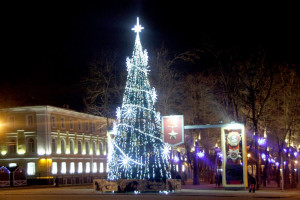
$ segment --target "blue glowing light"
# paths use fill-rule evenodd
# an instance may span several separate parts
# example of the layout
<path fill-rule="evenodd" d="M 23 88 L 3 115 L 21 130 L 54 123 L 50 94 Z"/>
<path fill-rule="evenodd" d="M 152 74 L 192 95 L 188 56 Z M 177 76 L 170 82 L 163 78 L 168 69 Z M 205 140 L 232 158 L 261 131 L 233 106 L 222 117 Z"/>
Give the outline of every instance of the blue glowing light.
<path fill-rule="evenodd" d="M 177 156 L 175 156 L 174 159 L 175 162 L 178 162 L 179 161 L 179 157 Z"/>
<path fill-rule="evenodd" d="M 286 153 L 287 151 L 284 147 L 283 151 Z"/>
<path fill-rule="evenodd" d="M 261 146 L 266 144 L 266 139 L 264 138 L 259 138 L 258 140 L 258 144 Z"/>
<path fill-rule="evenodd" d="M 196 154 L 199 155 L 197 156 L 201 158 L 204 157 L 205 153 L 204 152 L 200 152 Z"/>

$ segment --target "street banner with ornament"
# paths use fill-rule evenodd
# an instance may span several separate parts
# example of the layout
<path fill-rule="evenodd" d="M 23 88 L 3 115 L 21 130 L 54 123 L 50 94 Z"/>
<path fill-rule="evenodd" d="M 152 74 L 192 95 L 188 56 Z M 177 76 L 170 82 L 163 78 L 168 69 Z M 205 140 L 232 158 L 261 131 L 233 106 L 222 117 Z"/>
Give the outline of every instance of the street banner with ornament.
<path fill-rule="evenodd" d="M 162 130 L 164 142 L 169 144 L 171 146 L 177 146 L 183 143 L 184 143 L 184 119 L 183 115 L 173 115 L 169 116 L 163 116 L 162 119 Z"/>

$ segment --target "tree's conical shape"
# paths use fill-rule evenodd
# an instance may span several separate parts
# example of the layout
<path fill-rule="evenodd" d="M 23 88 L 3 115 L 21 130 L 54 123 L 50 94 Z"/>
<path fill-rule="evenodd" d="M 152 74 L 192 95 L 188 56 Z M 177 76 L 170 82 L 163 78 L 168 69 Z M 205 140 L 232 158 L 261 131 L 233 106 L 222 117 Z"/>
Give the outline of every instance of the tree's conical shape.
<path fill-rule="evenodd" d="M 125 90 L 123 98 L 122 107 L 117 109 L 117 123 L 115 127 L 115 135 L 112 146 L 109 152 L 108 158 L 109 166 L 108 179 L 112 180 L 121 179 L 137 179 L 162 180 L 170 178 L 169 162 L 168 161 L 169 152 L 168 145 L 164 143 L 161 136 L 160 117 L 160 113 L 155 111 L 154 104 L 156 100 L 156 93 L 155 89 L 150 87 L 148 76 L 148 57 L 147 50 L 143 51 L 140 40 L 139 33 L 143 27 L 139 26 L 139 20 L 133 29 L 137 33 L 133 53 L 132 58 L 128 58 L 126 63 L 128 72 Z"/>

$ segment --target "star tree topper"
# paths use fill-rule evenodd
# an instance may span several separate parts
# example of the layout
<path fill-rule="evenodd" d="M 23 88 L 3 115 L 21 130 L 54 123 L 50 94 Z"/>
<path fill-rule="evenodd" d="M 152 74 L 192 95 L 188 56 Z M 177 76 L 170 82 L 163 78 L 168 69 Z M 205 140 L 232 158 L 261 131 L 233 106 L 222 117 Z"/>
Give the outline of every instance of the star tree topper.
<path fill-rule="evenodd" d="M 139 23 L 139 17 L 137 17 L 137 23 L 134 27 L 134 28 L 131 29 L 136 32 L 138 35 L 139 31 L 140 33 L 142 29 L 144 29 L 144 27 L 142 27 Z"/>

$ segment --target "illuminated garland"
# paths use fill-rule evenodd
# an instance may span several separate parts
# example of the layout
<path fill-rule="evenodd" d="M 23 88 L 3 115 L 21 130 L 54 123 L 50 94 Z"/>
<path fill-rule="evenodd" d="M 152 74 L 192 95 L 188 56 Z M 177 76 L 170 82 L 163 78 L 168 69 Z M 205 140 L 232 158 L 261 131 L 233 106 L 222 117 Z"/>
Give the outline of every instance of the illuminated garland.
<path fill-rule="evenodd" d="M 154 105 L 157 99 L 157 94 L 154 88 L 151 89 L 148 78 L 149 69 L 148 62 L 148 54 L 146 50 L 143 51 L 140 41 L 139 32 L 144 28 L 139 25 L 139 21 L 137 19 L 137 25 L 132 29 L 137 33 L 132 58 L 127 58 L 126 62 L 128 74 L 123 99 L 122 107 L 117 109 L 117 124 L 114 125 L 115 136 L 108 155 L 109 168 L 108 179 L 112 180 L 119 179 L 139 179 L 162 180 L 170 178 L 169 161 L 169 146 L 163 142 L 160 132 L 161 131 L 160 122 L 160 113 L 155 111 Z"/>

